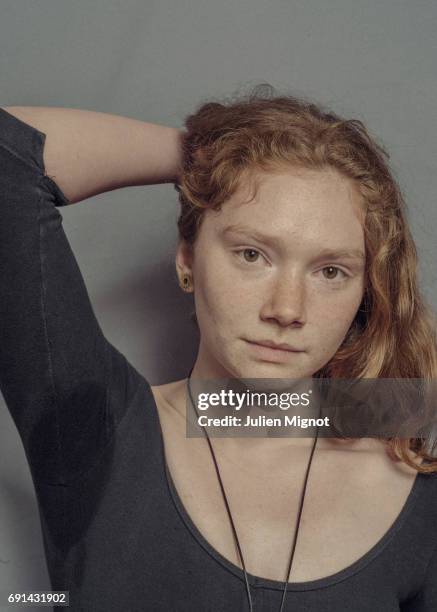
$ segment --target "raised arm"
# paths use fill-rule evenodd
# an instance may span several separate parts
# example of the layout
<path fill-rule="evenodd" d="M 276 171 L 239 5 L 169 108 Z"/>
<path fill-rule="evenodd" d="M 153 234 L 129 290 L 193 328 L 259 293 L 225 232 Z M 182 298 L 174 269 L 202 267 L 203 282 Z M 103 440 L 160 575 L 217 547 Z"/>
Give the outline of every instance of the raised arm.
<path fill-rule="evenodd" d="M 179 171 L 182 130 L 106 113 L 75 109 L 47 107 L 10 106 L 3 109 L 46 135 L 44 154 L 44 162 L 47 175 L 55 181 L 72 204 L 76 202 L 100 193 L 128 186 L 176 182 Z"/>
<path fill-rule="evenodd" d="M 170 152 L 171 145 L 145 142 L 142 152 L 150 150 L 150 156 L 143 154 L 144 167 L 131 155 L 138 172 L 133 171 L 120 151 L 139 150 L 139 146 L 130 145 L 129 130 L 115 129 L 93 141 L 89 133 L 105 133 L 104 118 L 100 128 L 65 120 L 71 127 L 58 129 L 54 117 L 38 120 L 36 115 L 27 117 L 10 107 L 10 111 L 0 110 L 0 389 L 20 434 L 35 482 L 39 486 L 64 485 L 92 468 L 107 447 L 143 380 L 119 351 L 107 341 L 97 321 L 80 271 L 63 229 L 60 208 L 70 203 L 66 195 L 76 200 L 119 185 L 170 179 L 173 173 L 162 150 Z M 86 143 L 81 150 L 79 133 L 83 133 Z M 157 139 L 160 128 L 150 128 Z M 117 160 L 124 167 L 125 173 L 117 167 Z M 117 181 L 111 179 L 113 170 L 117 175 Z M 46 154 L 51 139 L 51 153 Z M 153 169 L 147 167 L 147 158 Z"/>

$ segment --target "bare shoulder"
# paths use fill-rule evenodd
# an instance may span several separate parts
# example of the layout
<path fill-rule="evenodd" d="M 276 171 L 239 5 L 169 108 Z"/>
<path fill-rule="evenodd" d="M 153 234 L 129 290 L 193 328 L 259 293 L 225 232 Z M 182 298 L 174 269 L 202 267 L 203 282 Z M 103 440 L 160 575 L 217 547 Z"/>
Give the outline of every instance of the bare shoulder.
<path fill-rule="evenodd" d="M 357 499 L 365 493 L 375 500 L 379 500 L 382 506 L 376 515 L 380 517 L 384 524 L 389 524 L 399 513 L 413 487 L 418 474 L 418 470 L 402 461 L 395 459 L 389 449 L 388 445 L 377 439 L 364 438 L 358 441 L 358 446 L 350 453 L 338 453 L 336 458 L 338 462 L 338 470 L 342 472 L 352 491 L 356 482 L 357 487 L 355 494 Z M 408 455 L 414 463 L 420 463 L 411 450 Z M 385 515 L 386 521 L 382 520 Z"/>

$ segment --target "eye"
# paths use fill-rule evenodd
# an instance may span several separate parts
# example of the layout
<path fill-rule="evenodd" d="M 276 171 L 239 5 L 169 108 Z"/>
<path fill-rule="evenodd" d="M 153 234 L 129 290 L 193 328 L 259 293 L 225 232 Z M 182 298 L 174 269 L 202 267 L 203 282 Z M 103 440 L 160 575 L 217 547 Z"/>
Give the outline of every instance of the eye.
<path fill-rule="evenodd" d="M 250 248 L 246 248 L 236 252 L 238 256 L 243 256 L 245 262 L 250 263 L 254 263 L 258 261 L 260 254 L 261 256 L 260 252 L 254 249 Z"/>
<path fill-rule="evenodd" d="M 347 278 L 347 274 L 342 270 L 339 268 L 335 266 L 326 266 L 326 267 L 322 269 L 322 271 L 324 275 L 327 280 L 341 280 L 339 279 L 338 278 L 338 272 L 339 272 L 343 275 L 342 278 Z M 327 274 L 324 273 L 327 272 Z"/>

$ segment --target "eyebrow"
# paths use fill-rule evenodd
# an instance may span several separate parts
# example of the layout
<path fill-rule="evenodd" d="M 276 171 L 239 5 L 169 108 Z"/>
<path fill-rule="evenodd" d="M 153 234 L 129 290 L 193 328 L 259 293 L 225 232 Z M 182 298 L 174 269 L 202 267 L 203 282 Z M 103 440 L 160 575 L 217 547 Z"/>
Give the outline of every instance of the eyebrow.
<path fill-rule="evenodd" d="M 220 235 L 224 236 L 232 233 L 245 235 L 265 244 L 278 245 L 281 241 L 281 239 L 275 236 L 264 234 L 251 227 L 238 224 L 231 224 L 226 226 L 219 231 Z M 335 249 L 325 248 L 320 251 L 317 258 L 330 258 L 337 259 L 344 258 L 348 259 L 365 260 L 365 254 L 359 249 Z"/>

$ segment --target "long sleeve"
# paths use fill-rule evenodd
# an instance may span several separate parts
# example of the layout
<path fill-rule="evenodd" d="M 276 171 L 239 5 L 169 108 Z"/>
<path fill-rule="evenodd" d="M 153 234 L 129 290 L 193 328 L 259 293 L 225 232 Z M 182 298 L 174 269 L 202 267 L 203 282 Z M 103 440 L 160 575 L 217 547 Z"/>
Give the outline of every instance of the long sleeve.
<path fill-rule="evenodd" d="M 45 174 L 43 153 L 46 135 L 0 108 L 0 389 L 20 434 L 34 480 L 48 484 L 63 484 L 85 472 L 96 460 L 111 438 L 138 384 L 136 373 L 126 360 L 105 338 L 96 319 L 78 266 L 62 227 L 62 217 L 57 207 L 68 205 L 68 201 L 54 181 Z"/>

